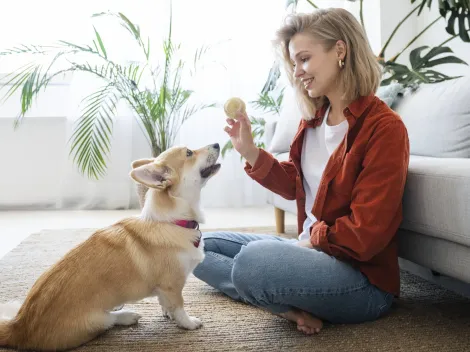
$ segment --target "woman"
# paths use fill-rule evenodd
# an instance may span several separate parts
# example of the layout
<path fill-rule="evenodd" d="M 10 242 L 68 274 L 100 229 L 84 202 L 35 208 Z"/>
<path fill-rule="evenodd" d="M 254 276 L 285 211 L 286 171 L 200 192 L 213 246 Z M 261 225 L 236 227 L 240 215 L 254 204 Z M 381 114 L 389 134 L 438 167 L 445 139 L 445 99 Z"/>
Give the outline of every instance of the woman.
<path fill-rule="evenodd" d="M 268 189 L 290 200 L 296 200 L 298 212 L 299 240 L 289 240 L 275 236 L 220 232 L 204 234 L 206 258 L 194 271 L 194 275 L 234 299 L 261 307 L 296 323 L 299 330 L 307 334 L 319 333 L 324 321 L 333 323 L 358 323 L 377 319 L 389 311 L 394 296 L 399 296 L 399 270 L 395 235 L 402 218 L 402 202 L 409 157 L 409 143 L 406 129 L 400 118 L 375 95 L 382 73 L 362 28 L 350 13 L 342 9 L 322 9 L 311 14 L 291 15 L 277 34 L 276 43 L 281 52 L 304 115 L 291 147 L 289 162 L 279 162 L 269 153 L 256 147 L 252 139 L 249 118 L 240 114 L 236 120 L 228 119 L 226 130 L 235 148 L 247 161 L 245 169 L 248 175 Z"/>

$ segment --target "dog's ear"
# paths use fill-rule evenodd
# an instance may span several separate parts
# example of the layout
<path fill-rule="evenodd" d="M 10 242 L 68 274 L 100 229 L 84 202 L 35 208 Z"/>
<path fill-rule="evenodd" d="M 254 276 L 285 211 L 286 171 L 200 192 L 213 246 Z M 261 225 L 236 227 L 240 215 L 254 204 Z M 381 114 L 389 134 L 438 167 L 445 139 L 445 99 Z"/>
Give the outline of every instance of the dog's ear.
<path fill-rule="evenodd" d="M 130 177 L 137 182 L 147 186 L 148 187 L 162 190 L 167 188 L 173 184 L 172 179 L 174 175 L 174 171 L 169 167 L 164 165 L 156 164 L 152 162 L 135 168 L 130 172 Z"/>
<path fill-rule="evenodd" d="M 131 165 L 132 169 L 134 169 L 143 165 L 150 164 L 148 163 L 154 162 L 155 159 L 151 158 L 146 158 L 148 159 L 140 159 L 133 161 Z"/>

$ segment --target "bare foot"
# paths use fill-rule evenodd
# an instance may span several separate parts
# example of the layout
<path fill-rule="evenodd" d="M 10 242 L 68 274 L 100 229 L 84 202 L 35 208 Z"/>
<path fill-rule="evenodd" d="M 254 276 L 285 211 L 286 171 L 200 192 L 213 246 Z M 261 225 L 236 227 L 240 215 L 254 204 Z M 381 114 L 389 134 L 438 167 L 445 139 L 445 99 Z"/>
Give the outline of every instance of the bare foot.
<path fill-rule="evenodd" d="M 297 324 L 297 329 L 302 332 L 308 335 L 319 333 L 323 326 L 323 322 L 319 319 L 313 316 L 306 312 L 298 310 L 292 310 L 285 313 L 281 313 L 280 316 L 284 318 Z"/>

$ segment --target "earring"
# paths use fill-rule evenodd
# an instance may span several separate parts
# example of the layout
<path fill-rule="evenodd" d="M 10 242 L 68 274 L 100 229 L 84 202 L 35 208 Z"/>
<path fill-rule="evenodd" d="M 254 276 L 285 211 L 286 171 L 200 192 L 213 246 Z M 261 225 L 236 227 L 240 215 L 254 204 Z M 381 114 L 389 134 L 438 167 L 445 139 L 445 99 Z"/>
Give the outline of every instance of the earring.
<path fill-rule="evenodd" d="M 339 59 L 338 64 L 339 64 L 339 68 L 342 69 L 343 68 L 345 64 L 343 60 Z"/>

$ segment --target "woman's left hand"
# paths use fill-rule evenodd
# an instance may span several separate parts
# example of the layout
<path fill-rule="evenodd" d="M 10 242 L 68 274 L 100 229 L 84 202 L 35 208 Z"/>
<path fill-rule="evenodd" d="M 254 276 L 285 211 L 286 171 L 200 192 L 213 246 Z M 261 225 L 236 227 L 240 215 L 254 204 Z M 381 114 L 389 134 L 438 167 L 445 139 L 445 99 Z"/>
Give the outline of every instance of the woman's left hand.
<path fill-rule="evenodd" d="M 296 245 L 299 245 L 297 246 L 313 249 L 313 246 L 309 239 L 305 239 L 307 240 L 301 240 L 296 243 Z"/>

